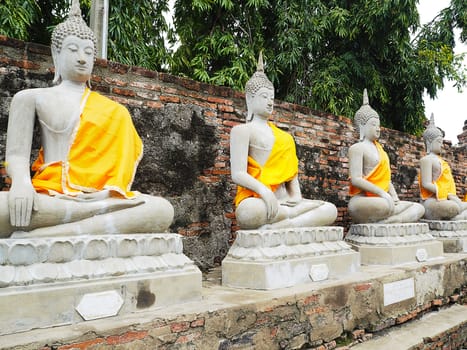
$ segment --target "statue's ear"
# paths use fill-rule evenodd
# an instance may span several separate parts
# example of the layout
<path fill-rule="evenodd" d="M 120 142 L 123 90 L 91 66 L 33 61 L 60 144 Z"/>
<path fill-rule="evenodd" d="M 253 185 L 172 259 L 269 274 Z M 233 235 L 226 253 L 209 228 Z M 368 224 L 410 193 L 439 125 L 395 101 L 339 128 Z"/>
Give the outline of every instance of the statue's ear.
<path fill-rule="evenodd" d="M 57 84 L 61 82 L 60 66 L 58 58 L 59 54 L 58 50 L 53 45 L 51 50 L 52 52 L 52 56 L 55 70 L 53 82 L 55 84 Z"/>
<path fill-rule="evenodd" d="M 359 139 L 361 142 L 364 138 L 364 128 L 365 126 L 361 124 L 359 126 Z"/>

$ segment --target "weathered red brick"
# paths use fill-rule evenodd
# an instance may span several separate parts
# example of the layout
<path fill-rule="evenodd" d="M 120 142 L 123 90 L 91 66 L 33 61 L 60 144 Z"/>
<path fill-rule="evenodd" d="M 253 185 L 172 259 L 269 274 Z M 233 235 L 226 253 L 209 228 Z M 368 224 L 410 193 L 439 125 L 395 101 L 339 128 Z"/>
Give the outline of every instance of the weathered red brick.
<path fill-rule="evenodd" d="M 195 320 L 190 323 L 190 327 L 194 328 L 196 327 L 200 327 L 204 326 L 205 322 L 205 318 L 203 317 L 204 318 L 200 318 Z M 209 226 L 209 223 L 208 224 Z"/>
<path fill-rule="evenodd" d="M 58 347 L 58 350 L 73 350 L 77 349 L 81 350 L 85 350 L 94 345 L 104 343 L 106 339 L 100 338 L 96 338 L 98 339 L 94 339 L 72 344 L 65 345 Z"/>
<path fill-rule="evenodd" d="M 358 292 L 365 291 L 369 290 L 372 286 L 372 284 L 370 283 L 363 283 L 365 284 L 361 284 L 354 286 L 354 290 Z"/>
<path fill-rule="evenodd" d="M 132 341 L 142 339 L 148 336 L 148 331 L 130 331 L 122 335 L 114 336 L 109 336 L 105 339 L 107 344 L 112 345 L 122 344 L 131 342 Z"/>
<path fill-rule="evenodd" d="M 136 94 L 133 90 L 117 88 L 112 88 L 112 92 L 116 94 L 124 96 L 135 97 L 136 95 Z"/>
<path fill-rule="evenodd" d="M 308 304 L 313 303 L 319 301 L 319 296 L 318 294 L 315 294 L 308 296 L 304 299 L 303 303 L 305 304 L 303 305 L 310 305 Z"/>
<path fill-rule="evenodd" d="M 176 96 L 161 95 L 160 97 L 160 101 L 168 103 L 180 103 L 180 98 Z"/>
<path fill-rule="evenodd" d="M 190 322 L 185 321 L 183 322 L 179 322 L 173 323 L 170 325 L 171 331 L 172 333 L 176 333 L 185 331 L 189 329 L 190 327 Z"/>

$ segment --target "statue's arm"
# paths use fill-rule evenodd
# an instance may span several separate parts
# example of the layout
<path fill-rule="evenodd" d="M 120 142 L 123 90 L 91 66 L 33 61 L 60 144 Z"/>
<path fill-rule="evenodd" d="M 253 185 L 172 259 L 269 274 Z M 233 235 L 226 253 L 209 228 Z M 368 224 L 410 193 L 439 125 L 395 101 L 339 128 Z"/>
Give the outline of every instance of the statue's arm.
<path fill-rule="evenodd" d="M 428 158 L 429 157 L 425 157 L 421 159 L 420 164 L 420 179 L 422 187 L 431 192 L 435 194 L 437 194 L 437 187 L 435 183 L 433 181 L 433 164 L 432 159 Z"/>
<path fill-rule="evenodd" d="M 302 196 L 300 188 L 300 186 L 298 178 L 298 173 L 293 179 L 289 181 L 285 184 L 288 196 L 287 200 L 284 204 L 288 205 L 293 206 L 297 204 L 302 200 Z"/>
<path fill-rule="evenodd" d="M 241 186 L 249 189 L 259 194 L 266 204 L 267 210 L 267 216 L 268 220 L 273 218 L 276 216 L 278 209 L 278 202 L 273 192 L 267 187 L 248 173 L 247 171 L 248 163 L 249 141 L 249 130 L 242 125 L 232 128 L 230 135 L 230 151 L 231 175 L 233 182 Z"/>
<path fill-rule="evenodd" d="M 8 202 L 10 213 L 10 222 L 12 226 L 24 227 L 29 225 L 34 201 L 35 192 L 31 182 L 30 171 L 30 158 L 33 134 L 35 115 L 35 99 L 34 90 L 23 90 L 15 95 L 12 100 L 10 108 L 7 134 L 6 153 L 7 172 L 12 182 L 8 197 Z"/>

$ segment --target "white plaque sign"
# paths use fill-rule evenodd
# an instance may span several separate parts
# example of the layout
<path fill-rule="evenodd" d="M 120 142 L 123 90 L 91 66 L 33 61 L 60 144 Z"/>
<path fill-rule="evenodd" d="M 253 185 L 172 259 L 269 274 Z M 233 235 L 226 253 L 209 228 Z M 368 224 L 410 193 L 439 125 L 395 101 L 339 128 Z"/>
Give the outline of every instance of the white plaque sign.
<path fill-rule="evenodd" d="M 416 253 L 416 257 L 419 262 L 422 262 L 427 260 L 428 258 L 428 254 L 425 248 L 419 248 L 421 249 L 417 249 Z"/>
<path fill-rule="evenodd" d="M 322 281 L 327 279 L 329 274 L 329 270 L 326 264 L 317 264 L 311 266 L 310 272 L 309 274 L 312 281 Z"/>
<path fill-rule="evenodd" d="M 115 290 L 102 292 L 85 294 L 82 298 L 76 309 L 81 316 L 86 320 L 91 320 L 113 316 L 117 315 L 119 311 L 123 304 L 123 300 L 120 295 Z"/>
<path fill-rule="evenodd" d="M 412 298 L 415 296 L 414 283 L 414 278 L 410 278 L 398 281 L 390 283 L 383 284 L 384 291 L 383 289 L 384 295 L 384 306 L 390 305 L 404 300 Z"/>

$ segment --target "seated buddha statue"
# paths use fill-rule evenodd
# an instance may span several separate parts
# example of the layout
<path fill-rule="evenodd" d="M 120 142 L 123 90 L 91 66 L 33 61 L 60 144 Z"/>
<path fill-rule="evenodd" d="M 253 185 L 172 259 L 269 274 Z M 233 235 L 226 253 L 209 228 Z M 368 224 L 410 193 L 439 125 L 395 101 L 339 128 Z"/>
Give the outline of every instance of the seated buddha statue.
<path fill-rule="evenodd" d="M 262 55 L 260 54 L 256 71 L 247 83 L 245 89 L 246 101 L 248 113 L 246 123 L 238 125 L 232 128 L 230 138 L 231 175 L 233 182 L 238 185 L 235 201 L 237 222 L 242 229 L 265 229 L 316 226 L 324 226 L 332 224 L 337 216 L 337 209 L 333 204 L 318 200 L 310 200 L 302 198 L 298 177 L 298 160 L 296 154 L 294 139 L 291 135 L 280 129 L 268 120 L 273 110 L 274 98 L 274 86 L 264 73 Z"/>
<path fill-rule="evenodd" d="M 377 140 L 380 135 L 380 121 L 378 113 L 372 109 L 369 103 L 366 89 L 365 88 L 362 107 L 355 113 L 354 122 L 359 129 L 360 137 L 359 142 L 351 146 L 348 152 L 350 172 L 350 194 L 351 198 L 348 205 L 348 210 L 353 223 L 403 223 L 416 222 L 425 214 L 422 204 L 405 201 L 400 201 L 391 181 L 391 175 L 389 157 Z"/>
<path fill-rule="evenodd" d="M 443 134 L 441 130 L 435 126 L 433 113 L 430 119 L 430 123 L 423 134 L 427 155 L 420 160 L 420 168 L 419 183 L 422 202 L 425 208 L 425 213 L 424 218 L 431 220 L 467 220 L 467 203 L 460 200 L 457 196 L 456 191 L 456 187 L 449 164 L 440 156 L 442 151 L 443 139 Z"/>
<path fill-rule="evenodd" d="M 88 86 L 95 58 L 96 41 L 93 33 L 81 17 L 78 1 L 74 0 L 67 20 L 56 26 L 52 34 L 51 48 L 55 69 L 54 87 L 28 89 L 18 92 L 13 98 L 10 106 L 6 150 L 6 170 L 12 182 L 10 192 L 0 192 L 0 237 L 32 237 L 89 234 L 132 233 L 165 232 L 172 222 L 174 211 L 172 205 L 163 198 L 144 195 L 130 190 L 143 149 L 142 142 L 135 129 L 130 115 L 125 107 L 91 90 Z M 34 173 L 31 179 L 30 159 L 34 125 L 37 116 L 41 134 L 41 147 L 38 157 L 31 166 Z"/>

